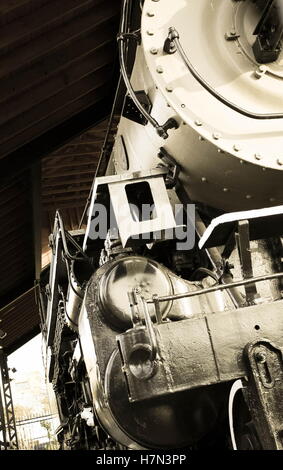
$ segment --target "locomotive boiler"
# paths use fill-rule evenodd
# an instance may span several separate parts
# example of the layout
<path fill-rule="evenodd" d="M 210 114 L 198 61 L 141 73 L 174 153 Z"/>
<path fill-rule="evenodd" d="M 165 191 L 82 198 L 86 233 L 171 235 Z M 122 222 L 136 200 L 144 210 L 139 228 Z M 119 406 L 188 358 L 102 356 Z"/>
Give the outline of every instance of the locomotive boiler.
<path fill-rule="evenodd" d="M 50 241 L 52 260 L 50 268 L 41 274 L 40 304 L 46 319 L 43 331 L 48 359 L 47 372 L 55 392 L 61 424 L 58 430 L 58 438 L 63 449 L 283 449 L 283 361 L 282 239 L 283 235 L 283 56 L 281 44 L 283 29 L 283 0 L 145 0 L 140 2 L 123 0 L 120 29 L 117 39 L 121 76 L 125 88 L 123 108 L 106 171 L 94 178 L 85 231 L 67 232 L 58 211 Z M 108 155 L 102 154 L 103 164 Z"/>

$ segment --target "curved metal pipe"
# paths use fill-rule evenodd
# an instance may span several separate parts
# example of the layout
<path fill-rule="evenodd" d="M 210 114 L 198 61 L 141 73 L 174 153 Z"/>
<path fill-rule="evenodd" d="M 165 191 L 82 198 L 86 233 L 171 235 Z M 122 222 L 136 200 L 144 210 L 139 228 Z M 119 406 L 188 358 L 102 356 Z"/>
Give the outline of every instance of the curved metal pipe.
<path fill-rule="evenodd" d="M 177 50 L 191 74 L 209 93 L 228 107 L 241 114 L 245 116 L 250 118 L 259 120 L 276 119 L 283 119 L 283 113 L 263 113 L 263 114 L 251 112 L 240 107 L 236 104 L 232 102 L 227 99 L 213 88 L 211 86 L 197 71 L 192 64 L 186 54 L 180 42 L 179 37 L 179 33 L 174 27 L 170 27 L 169 30 L 168 38 L 171 43 L 175 45 L 176 48 L 171 50 L 173 51 L 169 53 L 173 53 Z"/>

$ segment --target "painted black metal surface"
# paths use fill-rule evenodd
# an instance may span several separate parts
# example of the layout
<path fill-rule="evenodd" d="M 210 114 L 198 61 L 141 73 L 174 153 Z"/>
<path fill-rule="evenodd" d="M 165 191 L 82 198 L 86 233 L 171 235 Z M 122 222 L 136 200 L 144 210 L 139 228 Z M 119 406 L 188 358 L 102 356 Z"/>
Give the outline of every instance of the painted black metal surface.
<path fill-rule="evenodd" d="M 246 344 L 261 338 L 271 338 L 279 347 L 283 347 L 283 323 L 282 319 L 283 301 L 273 303 L 253 306 L 232 311 L 223 312 L 177 322 L 164 323 L 154 326 L 156 337 L 158 352 L 156 371 L 149 381 L 139 379 L 131 373 L 130 364 L 130 359 L 134 344 L 131 337 L 134 333 L 134 329 L 120 335 L 118 339 L 123 360 L 129 395 L 131 401 L 139 401 L 176 392 L 228 381 L 247 376 L 247 369 L 243 354 Z"/>

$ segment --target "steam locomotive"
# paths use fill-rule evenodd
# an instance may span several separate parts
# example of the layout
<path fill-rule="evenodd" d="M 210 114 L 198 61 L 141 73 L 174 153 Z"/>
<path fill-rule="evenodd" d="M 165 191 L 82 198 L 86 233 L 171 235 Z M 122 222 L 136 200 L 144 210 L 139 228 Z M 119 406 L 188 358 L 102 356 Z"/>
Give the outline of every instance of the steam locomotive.
<path fill-rule="evenodd" d="M 281 45 L 283 26 L 283 0 L 145 0 L 140 2 L 123 0 L 118 41 L 121 81 L 124 85 L 123 107 L 109 159 L 104 151 L 101 161 L 107 169 L 94 178 L 85 231 L 66 232 L 61 215 L 57 211 L 50 241 L 53 256 L 50 268 L 42 273 L 40 287 L 40 305 L 46 320 L 43 331 L 47 354 L 47 373 L 55 393 L 60 419 L 58 437 L 62 449 L 283 449 L 283 319 L 282 281 L 283 193 L 283 57 Z"/>

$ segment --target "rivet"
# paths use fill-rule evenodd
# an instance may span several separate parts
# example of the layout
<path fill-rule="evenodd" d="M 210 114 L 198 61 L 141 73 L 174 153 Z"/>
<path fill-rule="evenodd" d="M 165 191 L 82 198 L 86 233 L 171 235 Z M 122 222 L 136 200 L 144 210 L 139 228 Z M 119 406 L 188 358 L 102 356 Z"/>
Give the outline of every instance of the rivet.
<path fill-rule="evenodd" d="M 259 79 L 266 73 L 267 69 L 268 68 L 264 65 L 260 65 L 255 71 L 254 74 L 257 79 Z"/>
<path fill-rule="evenodd" d="M 251 199 L 253 197 L 251 195 L 247 194 L 246 197 L 246 199 Z"/>
<path fill-rule="evenodd" d="M 256 160 L 261 160 L 262 158 L 261 154 L 257 153 L 254 155 L 254 156 Z"/>
<path fill-rule="evenodd" d="M 223 192 L 228 192 L 230 190 L 227 188 L 223 188 Z"/>
<path fill-rule="evenodd" d="M 262 171 L 266 171 L 266 168 L 264 167 L 262 167 Z"/>
<path fill-rule="evenodd" d="M 260 363 L 262 363 L 266 362 L 266 355 L 264 351 L 258 351 L 260 352 L 256 352 L 255 357 L 256 361 Z"/>
<path fill-rule="evenodd" d="M 161 74 L 162 72 L 163 74 L 163 70 L 164 71 L 162 66 L 158 66 L 156 69 L 157 72 Z"/>
<path fill-rule="evenodd" d="M 157 48 L 153 47 L 150 49 L 150 53 L 153 54 L 157 54 L 158 50 Z"/>
<path fill-rule="evenodd" d="M 217 150 L 218 153 L 225 153 L 223 149 L 219 148 Z"/>
<path fill-rule="evenodd" d="M 185 108 L 185 104 L 181 104 L 181 107 L 184 108 Z"/>
<path fill-rule="evenodd" d="M 214 139 L 217 140 L 221 137 L 221 134 L 219 133 L 214 133 L 212 134 Z"/>
<path fill-rule="evenodd" d="M 240 146 L 239 146 L 235 144 L 233 147 L 234 150 L 238 152 L 239 151 L 241 150 Z"/>
<path fill-rule="evenodd" d="M 167 86 L 166 89 L 166 91 L 171 93 L 172 91 L 173 93 L 173 87 L 171 86 Z"/>
<path fill-rule="evenodd" d="M 202 126 L 202 122 L 199 120 L 195 120 L 195 125 L 198 126 Z"/>
<path fill-rule="evenodd" d="M 203 136 L 199 136 L 199 140 L 202 141 L 204 141 L 205 140 Z"/>
<path fill-rule="evenodd" d="M 155 16 L 154 12 L 152 11 L 147 11 L 146 15 L 149 17 L 151 17 Z"/>
<path fill-rule="evenodd" d="M 154 35 L 154 31 L 150 30 L 147 30 L 147 35 L 152 36 Z"/>
<path fill-rule="evenodd" d="M 203 182 L 207 182 L 207 178 L 206 177 L 202 177 L 201 180 Z"/>
<path fill-rule="evenodd" d="M 275 202 L 276 199 L 272 197 L 268 200 L 271 202 Z"/>
<path fill-rule="evenodd" d="M 159 2 L 159 0 L 151 0 L 154 2 Z"/>
<path fill-rule="evenodd" d="M 281 157 L 277 159 L 277 161 L 278 165 L 282 166 L 283 164 L 283 158 Z"/>

